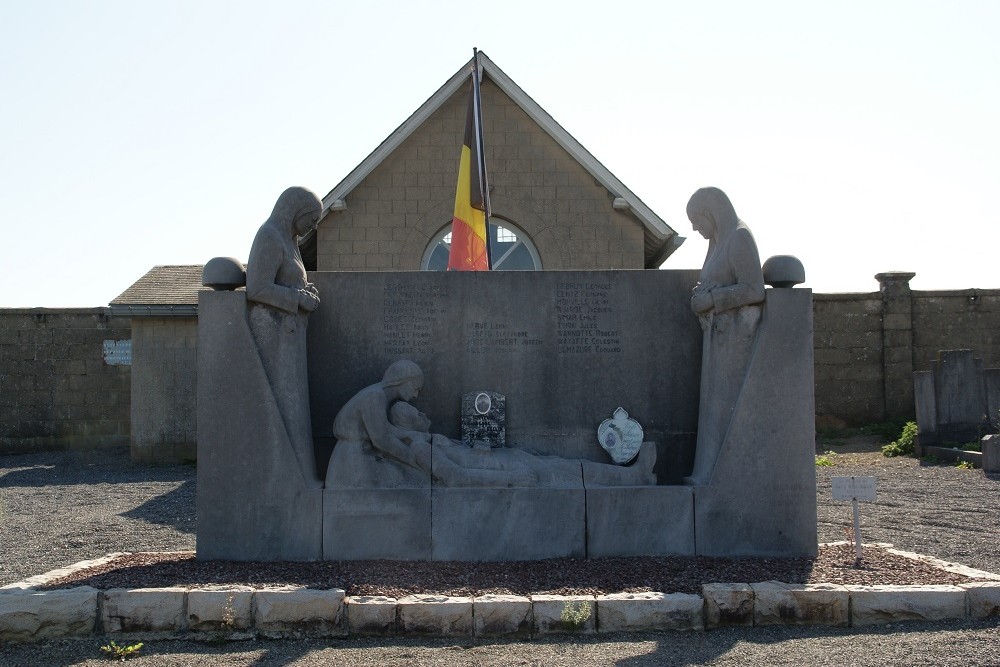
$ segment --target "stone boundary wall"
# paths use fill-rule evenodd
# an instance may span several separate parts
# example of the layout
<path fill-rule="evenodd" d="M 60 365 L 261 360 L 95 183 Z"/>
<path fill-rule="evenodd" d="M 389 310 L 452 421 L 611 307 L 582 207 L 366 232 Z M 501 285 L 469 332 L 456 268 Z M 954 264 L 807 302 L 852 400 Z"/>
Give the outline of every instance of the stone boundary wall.
<path fill-rule="evenodd" d="M 113 447 L 128 444 L 130 434 L 130 367 L 105 362 L 104 341 L 129 341 L 131 333 L 129 319 L 111 317 L 108 308 L 61 309 L 33 308 L 29 309 L 0 309 L 0 452 L 25 452 L 48 449 Z"/>
<path fill-rule="evenodd" d="M 193 461 L 197 458 L 196 397 L 197 371 L 197 317 L 142 317 L 132 319 L 133 355 L 132 401 L 131 408 L 131 457 L 132 461 L 155 462 Z"/>
<path fill-rule="evenodd" d="M 941 349 L 971 349 L 987 368 L 1000 366 L 1000 289 L 975 289 L 942 291 L 911 291 L 908 283 L 915 273 L 878 273 L 880 292 L 867 293 L 814 294 L 815 397 L 817 414 L 834 417 L 852 426 L 898 419 L 914 419 L 913 371 L 928 370 Z"/>
<path fill-rule="evenodd" d="M 217 639 L 377 636 L 432 636 L 466 638 L 537 638 L 552 634 L 665 631 L 701 631 L 730 626 L 806 625 L 854 627 L 911 621 L 990 618 L 1000 616 L 1000 576 L 906 552 L 889 551 L 985 581 L 953 585 L 901 586 L 763 583 L 715 583 L 702 585 L 701 594 L 623 593 L 600 595 L 488 595 L 477 597 L 414 595 L 398 598 L 375 596 L 346 596 L 343 589 L 320 590 L 290 587 L 263 589 L 244 587 L 200 589 L 164 588 L 98 590 L 88 587 L 40 591 L 35 588 L 71 572 L 111 560 L 116 554 L 85 562 L 0 588 L 0 642 L 30 642 L 53 637 L 105 635 L 129 635 L 146 639 L 176 636 Z"/>

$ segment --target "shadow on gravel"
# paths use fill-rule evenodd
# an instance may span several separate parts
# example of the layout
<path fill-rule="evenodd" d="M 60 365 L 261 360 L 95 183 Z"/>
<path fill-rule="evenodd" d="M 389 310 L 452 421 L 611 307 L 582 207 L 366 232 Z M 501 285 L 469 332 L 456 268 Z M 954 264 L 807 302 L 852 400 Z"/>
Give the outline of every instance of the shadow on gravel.
<path fill-rule="evenodd" d="M 195 504 L 195 481 L 189 478 L 176 488 L 168 492 L 152 498 L 131 510 L 121 513 L 120 516 L 155 524 L 171 526 L 182 532 L 193 534 L 195 530 L 194 512 Z"/>
<path fill-rule="evenodd" d="M 905 643 L 908 636 L 924 635 L 929 632 L 990 630 L 995 627 L 995 622 L 988 620 L 958 620 L 933 622 L 913 621 L 876 626 L 841 628 L 817 626 L 778 626 L 734 627 L 687 633 L 638 633 L 618 636 L 612 635 L 617 641 L 630 642 L 645 640 L 656 642 L 656 649 L 644 655 L 624 658 L 613 663 L 620 667 L 661 666 L 680 666 L 714 664 L 740 645 L 774 645 L 775 664 L 791 664 L 783 652 L 790 648 L 789 642 L 808 642 L 820 639 L 820 645 L 827 644 L 823 640 L 829 639 L 836 645 L 845 638 L 859 648 L 867 644 L 877 647 Z M 608 641 L 609 635 L 594 637 L 595 642 Z M 843 664 L 852 664 L 846 658 Z M 892 664 L 916 664 L 908 662 Z"/>
<path fill-rule="evenodd" d="M 118 450 L 62 451 L 7 455 L 0 456 L 0 487 L 40 487 L 54 485 L 104 484 L 123 484 L 153 482 L 171 482 L 195 479 L 197 469 L 192 465 L 165 465 L 134 463 L 130 460 L 128 450 Z M 14 468 L 9 472 L 2 474 L 3 468 Z"/>

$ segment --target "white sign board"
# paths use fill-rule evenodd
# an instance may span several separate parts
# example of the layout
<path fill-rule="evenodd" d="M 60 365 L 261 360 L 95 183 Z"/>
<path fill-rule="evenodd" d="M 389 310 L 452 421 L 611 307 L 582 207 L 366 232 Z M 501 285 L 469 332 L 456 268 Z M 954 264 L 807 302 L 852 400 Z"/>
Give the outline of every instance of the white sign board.
<path fill-rule="evenodd" d="M 833 500 L 854 500 L 872 502 L 876 501 L 876 478 L 872 476 L 836 476 L 831 478 Z"/>

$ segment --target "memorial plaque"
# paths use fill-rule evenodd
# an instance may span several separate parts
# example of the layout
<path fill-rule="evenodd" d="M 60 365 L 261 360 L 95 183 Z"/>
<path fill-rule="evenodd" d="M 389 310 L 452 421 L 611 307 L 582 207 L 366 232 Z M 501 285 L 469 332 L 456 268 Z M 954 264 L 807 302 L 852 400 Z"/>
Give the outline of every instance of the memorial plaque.
<path fill-rule="evenodd" d="M 505 395 L 495 392 L 479 391 L 465 394 L 462 401 L 462 415 L 461 422 L 462 440 L 465 445 L 470 447 L 477 446 L 506 447 L 506 426 Z"/>
<path fill-rule="evenodd" d="M 599 443 L 611 457 L 614 463 L 621 465 L 627 464 L 634 459 L 643 442 L 643 431 L 641 425 L 635 420 L 630 418 L 625 410 L 620 407 L 613 414 L 612 418 L 604 420 L 600 425 L 597 432 Z"/>

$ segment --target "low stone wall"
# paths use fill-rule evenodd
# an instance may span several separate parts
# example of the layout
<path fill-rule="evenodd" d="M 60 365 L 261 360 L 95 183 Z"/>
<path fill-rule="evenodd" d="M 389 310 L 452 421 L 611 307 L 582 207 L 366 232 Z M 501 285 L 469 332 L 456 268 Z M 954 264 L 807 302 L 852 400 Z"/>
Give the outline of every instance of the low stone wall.
<path fill-rule="evenodd" d="M 802 625 L 856 627 L 919 620 L 978 619 L 1000 616 L 1000 577 L 904 552 L 895 552 L 991 581 L 954 585 L 914 586 L 867 586 L 823 584 L 749 583 L 716 583 L 703 585 L 701 595 L 657 592 L 562 596 L 557 595 L 454 597 L 439 595 L 412 595 L 400 598 L 377 596 L 346 596 L 342 589 L 315 590 L 299 588 L 251 589 L 247 587 L 200 589 L 96 589 L 89 587 L 43 591 L 33 589 L 76 568 L 90 567 L 115 556 L 85 562 L 0 589 L 0 642 L 27 642 L 61 636 L 122 635 L 146 639 L 187 634 L 201 639 L 280 638 L 368 636 L 434 636 L 464 638 L 537 638 L 552 634 L 664 631 L 701 631 L 730 626 Z"/>
<path fill-rule="evenodd" d="M 69 309 L 0 309 L 0 452 L 21 452 L 50 449 L 113 447 L 129 443 L 130 369 L 122 353 L 127 352 L 130 335 L 129 320 L 111 317 L 107 308 Z M 105 354 L 105 341 L 111 342 L 108 351 L 116 356 Z"/>

